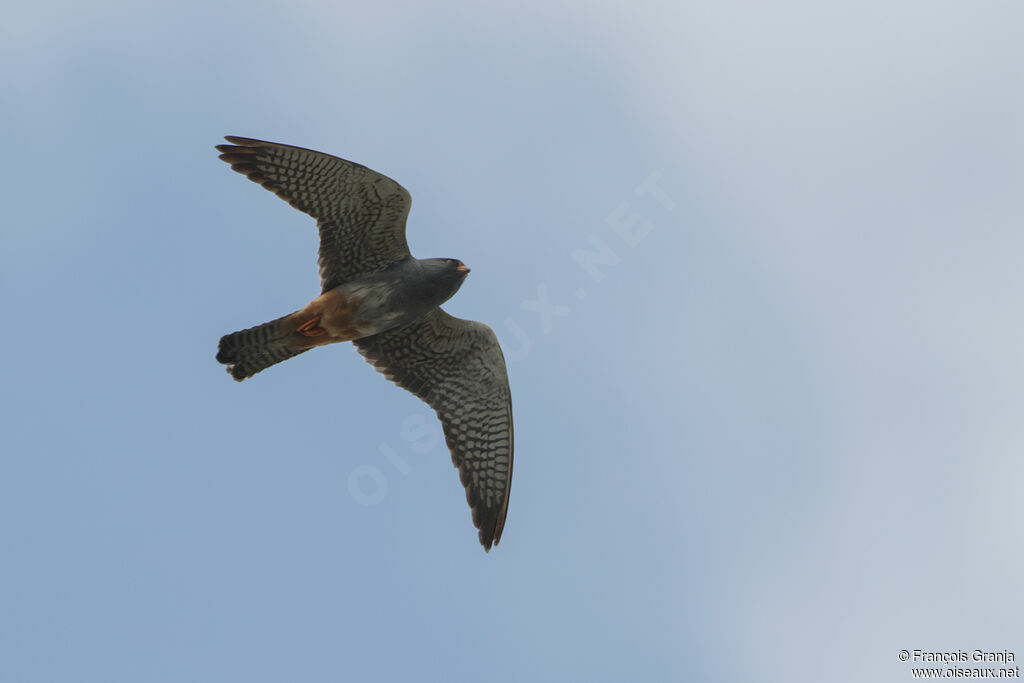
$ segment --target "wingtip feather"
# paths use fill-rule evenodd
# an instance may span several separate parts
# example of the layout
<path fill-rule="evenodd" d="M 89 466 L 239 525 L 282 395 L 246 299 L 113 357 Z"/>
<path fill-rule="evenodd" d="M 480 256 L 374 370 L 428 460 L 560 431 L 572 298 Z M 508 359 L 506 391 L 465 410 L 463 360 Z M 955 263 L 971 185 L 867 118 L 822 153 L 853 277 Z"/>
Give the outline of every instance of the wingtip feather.
<path fill-rule="evenodd" d="M 238 136 L 227 135 L 223 138 L 234 145 L 249 146 L 255 146 L 271 144 L 261 140 Z"/>

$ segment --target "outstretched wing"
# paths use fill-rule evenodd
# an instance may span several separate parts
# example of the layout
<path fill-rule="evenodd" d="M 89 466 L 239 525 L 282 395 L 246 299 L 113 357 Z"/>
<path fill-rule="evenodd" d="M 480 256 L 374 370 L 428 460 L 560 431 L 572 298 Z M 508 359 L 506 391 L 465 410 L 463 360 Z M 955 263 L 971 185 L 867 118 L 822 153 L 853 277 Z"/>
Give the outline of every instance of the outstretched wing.
<path fill-rule="evenodd" d="M 410 194 L 396 182 L 364 166 L 313 150 L 241 137 L 226 136 L 231 145 L 217 145 L 221 159 L 230 164 L 233 169 L 278 195 L 294 207 L 316 219 L 320 235 L 319 264 L 323 292 L 353 279 L 383 270 L 410 255 L 405 236 L 405 224 L 411 205 Z"/>
<path fill-rule="evenodd" d="M 355 341 L 357 349 L 375 368 L 396 384 L 418 396 L 436 411 L 440 419 L 453 460 L 460 473 L 480 541 L 486 550 L 499 543 L 507 513 L 513 461 L 513 427 L 511 401 L 505 362 L 496 336 L 491 328 L 482 323 L 454 318 L 438 308 L 410 324 Z"/>

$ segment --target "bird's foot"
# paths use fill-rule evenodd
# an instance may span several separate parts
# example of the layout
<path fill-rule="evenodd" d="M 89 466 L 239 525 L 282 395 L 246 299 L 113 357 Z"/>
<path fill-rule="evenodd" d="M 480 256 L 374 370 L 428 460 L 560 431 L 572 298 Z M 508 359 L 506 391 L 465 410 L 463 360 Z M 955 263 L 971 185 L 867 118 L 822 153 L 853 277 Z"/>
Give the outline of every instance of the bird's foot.
<path fill-rule="evenodd" d="M 308 337 L 316 337 L 325 335 L 327 333 L 325 329 L 318 326 L 322 316 L 318 315 L 299 326 L 296 331 L 301 334 Z"/>

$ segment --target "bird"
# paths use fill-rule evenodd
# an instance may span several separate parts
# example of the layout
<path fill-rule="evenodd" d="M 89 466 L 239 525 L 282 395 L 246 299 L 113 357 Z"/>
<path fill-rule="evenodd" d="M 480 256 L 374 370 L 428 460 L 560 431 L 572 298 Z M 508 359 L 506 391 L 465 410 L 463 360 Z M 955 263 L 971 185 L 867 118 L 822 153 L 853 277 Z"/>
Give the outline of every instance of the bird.
<path fill-rule="evenodd" d="M 406 222 L 411 206 L 411 194 L 397 182 L 362 165 L 311 149 L 228 135 L 226 144 L 216 145 L 220 160 L 316 220 L 320 238 L 318 259 L 322 293 L 299 310 L 269 322 L 221 337 L 216 358 L 239 383 L 270 367 L 319 346 L 351 341 L 361 355 L 390 381 L 421 399 L 436 412 L 462 483 L 481 545 L 487 552 L 500 541 L 507 516 L 513 465 L 513 417 L 507 367 L 495 332 L 485 323 L 452 317 L 440 307 L 457 292 L 471 271 L 461 260 L 450 258 L 417 259 L 411 255 L 406 239 Z"/>

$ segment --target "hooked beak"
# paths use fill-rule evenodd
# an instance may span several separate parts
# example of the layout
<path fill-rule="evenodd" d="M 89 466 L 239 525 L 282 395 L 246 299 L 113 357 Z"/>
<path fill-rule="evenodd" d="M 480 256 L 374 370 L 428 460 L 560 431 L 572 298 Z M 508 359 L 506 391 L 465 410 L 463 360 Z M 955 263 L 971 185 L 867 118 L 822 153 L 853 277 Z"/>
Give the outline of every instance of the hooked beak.
<path fill-rule="evenodd" d="M 456 271 L 465 276 L 471 272 L 469 268 L 463 264 L 457 266 Z"/>

